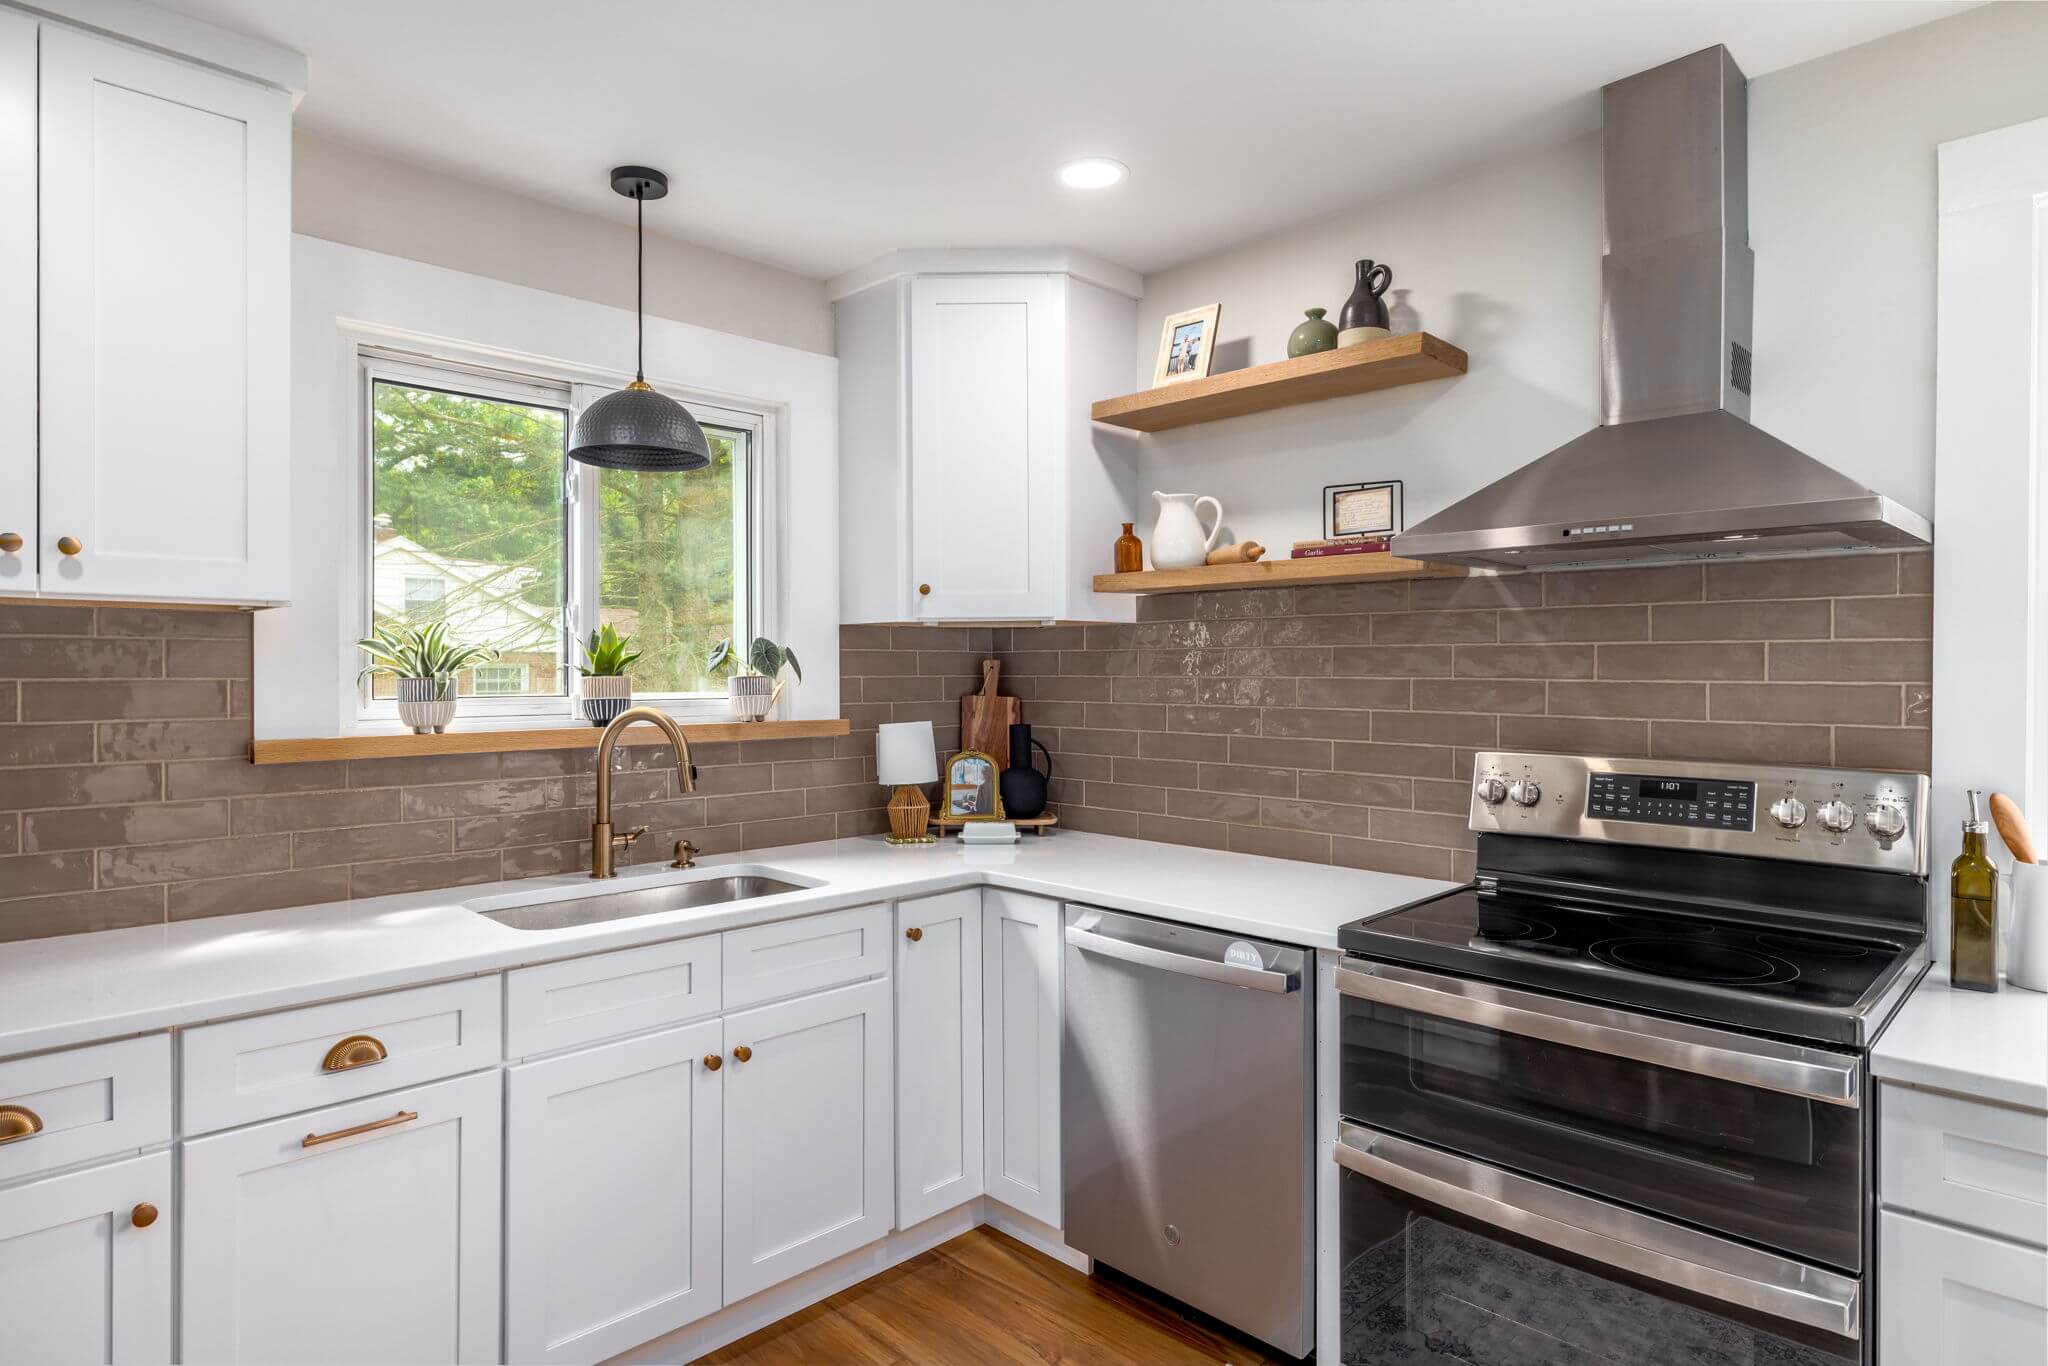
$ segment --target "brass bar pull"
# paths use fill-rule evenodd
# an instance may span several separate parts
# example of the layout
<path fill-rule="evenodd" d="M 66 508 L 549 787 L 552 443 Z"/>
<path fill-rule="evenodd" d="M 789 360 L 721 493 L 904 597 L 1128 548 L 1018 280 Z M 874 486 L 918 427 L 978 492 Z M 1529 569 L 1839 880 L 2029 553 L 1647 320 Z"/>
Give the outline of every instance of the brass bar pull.
<path fill-rule="evenodd" d="M 0 1106 L 0 1144 L 14 1143 L 34 1136 L 43 1131 L 43 1121 L 34 1111 L 24 1106 L 8 1104 Z"/>
<path fill-rule="evenodd" d="M 387 1059 L 389 1050 L 374 1036 L 360 1034 L 344 1038 L 332 1046 L 323 1059 L 321 1070 L 329 1073 L 346 1071 L 379 1063 Z"/>
<path fill-rule="evenodd" d="M 302 1148 L 309 1148 L 410 1122 L 419 1119 L 418 1112 L 400 1111 L 395 1115 L 323 1134 L 308 1133 L 302 1141 Z"/>
<path fill-rule="evenodd" d="M 905 938 L 912 942 L 920 942 L 923 936 L 923 930 L 919 927 L 913 926 L 905 930 Z"/>
<path fill-rule="evenodd" d="M 736 1061 L 743 1063 L 749 1062 L 754 1053 L 748 1045 L 738 1045 L 733 1051 L 733 1055 Z"/>

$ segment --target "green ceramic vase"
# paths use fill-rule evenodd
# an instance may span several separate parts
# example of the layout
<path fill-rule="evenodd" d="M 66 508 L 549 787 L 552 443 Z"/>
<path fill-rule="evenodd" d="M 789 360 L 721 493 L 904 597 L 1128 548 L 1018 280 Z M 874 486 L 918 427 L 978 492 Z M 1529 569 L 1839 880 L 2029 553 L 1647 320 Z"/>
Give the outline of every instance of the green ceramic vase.
<path fill-rule="evenodd" d="M 1287 355 L 1291 358 L 1332 350 L 1337 347 L 1338 329 L 1325 318 L 1326 310 L 1322 308 L 1306 309 L 1306 320 L 1294 329 L 1288 340 Z"/>

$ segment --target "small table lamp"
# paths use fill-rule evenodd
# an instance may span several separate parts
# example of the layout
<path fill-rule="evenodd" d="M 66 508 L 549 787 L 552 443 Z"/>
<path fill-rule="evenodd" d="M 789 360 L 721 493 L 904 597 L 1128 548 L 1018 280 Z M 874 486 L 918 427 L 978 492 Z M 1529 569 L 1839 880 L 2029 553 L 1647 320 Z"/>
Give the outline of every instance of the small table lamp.
<path fill-rule="evenodd" d="M 921 785 L 937 781 L 938 774 L 933 727 L 929 721 L 880 724 L 877 737 L 877 769 L 879 782 L 896 788 L 888 804 L 892 844 L 936 843 L 927 829 L 930 807 Z"/>

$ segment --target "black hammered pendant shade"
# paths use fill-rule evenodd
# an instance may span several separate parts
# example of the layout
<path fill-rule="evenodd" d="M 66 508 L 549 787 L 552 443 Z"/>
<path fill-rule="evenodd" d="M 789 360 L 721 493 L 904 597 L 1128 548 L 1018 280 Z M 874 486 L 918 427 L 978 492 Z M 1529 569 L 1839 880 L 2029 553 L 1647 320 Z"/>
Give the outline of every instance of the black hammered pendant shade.
<path fill-rule="evenodd" d="M 709 446 L 701 426 L 681 404 L 655 391 L 644 379 L 644 201 L 666 196 L 669 181 L 663 172 L 640 166 L 620 166 L 612 171 L 613 189 L 636 202 L 636 322 L 638 330 L 635 382 L 590 404 L 577 418 L 568 455 L 578 462 L 604 468 L 651 472 L 683 472 L 705 468 L 710 462 Z"/>

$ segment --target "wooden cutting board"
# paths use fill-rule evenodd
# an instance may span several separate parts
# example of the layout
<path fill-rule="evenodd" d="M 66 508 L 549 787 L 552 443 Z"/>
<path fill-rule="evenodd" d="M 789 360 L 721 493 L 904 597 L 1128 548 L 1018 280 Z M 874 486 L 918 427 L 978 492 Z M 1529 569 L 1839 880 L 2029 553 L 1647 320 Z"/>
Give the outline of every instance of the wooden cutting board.
<path fill-rule="evenodd" d="M 981 691 L 961 695 L 961 750 L 980 750 L 993 757 L 999 770 L 1008 766 L 1008 727 L 1020 719 L 1020 702 L 1016 697 L 997 695 L 1000 661 L 993 659 L 983 660 L 983 685 Z"/>

